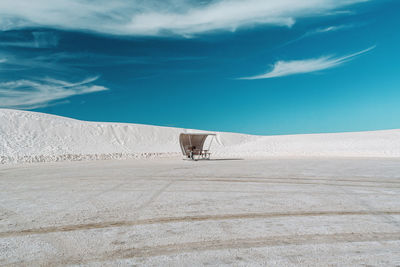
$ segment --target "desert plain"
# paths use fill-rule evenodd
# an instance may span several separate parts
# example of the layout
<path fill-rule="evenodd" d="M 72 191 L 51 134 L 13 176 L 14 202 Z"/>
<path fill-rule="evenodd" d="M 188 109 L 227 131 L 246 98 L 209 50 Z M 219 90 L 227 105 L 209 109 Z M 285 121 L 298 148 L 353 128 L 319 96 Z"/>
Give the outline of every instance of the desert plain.
<path fill-rule="evenodd" d="M 277 157 L 265 158 L 217 158 L 207 161 L 192 161 L 173 158 L 138 160 L 133 159 L 68 162 L 10 164 L 0 165 L 0 266 L 53 266 L 57 265 L 104 266 L 130 266 L 134 265 L 165 266 L 177 265 L 182 266 L 211 265 L 259 266 L 264 265 L 287 266 L 368 265 L 393 266 L 400 265 L 400 159 L 392 158 Z"/>

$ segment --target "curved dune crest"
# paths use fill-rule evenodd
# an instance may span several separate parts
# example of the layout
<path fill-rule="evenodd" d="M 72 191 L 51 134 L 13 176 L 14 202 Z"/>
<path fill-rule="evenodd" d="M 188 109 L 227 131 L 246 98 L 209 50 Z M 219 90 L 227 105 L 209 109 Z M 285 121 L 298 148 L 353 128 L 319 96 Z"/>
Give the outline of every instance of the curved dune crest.
<path fill-rule="evenodd" d="M 178 142 L 178 137 L 181 132 L 202 132 L 197 130 L 136 124 L 119 123 L 87 122 L 58 116 L 40 113 L 7 109 L 0 109 L 0 163 L 75 160 L 131 158 L 171 157 L 180 155 L 180 148 Z M 213 143 L 212 148 L 214 157 L 255 157 L 288 156 L 294 157 L 305 156 L 350 157 L 400 157 L 400 130 L 385 130 L 379 131 L 344 133 L 275 136 L 258 136 L 241 134 L 218 132 L 222 144 Z"/>

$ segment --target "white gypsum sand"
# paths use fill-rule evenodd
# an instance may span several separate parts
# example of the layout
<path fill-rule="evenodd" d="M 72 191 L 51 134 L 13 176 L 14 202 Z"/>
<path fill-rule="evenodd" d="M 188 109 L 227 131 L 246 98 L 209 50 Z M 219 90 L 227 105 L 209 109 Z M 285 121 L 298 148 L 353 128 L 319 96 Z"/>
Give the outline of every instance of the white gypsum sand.
<path fill-rule="evenodd" d="M 165 157 L 180 156 L 180 150 L 178 139 L 179 134 L 183 132 L 201 132 L 196 130 L 135 124 L 118 123 L 89 122 L 40 113 L 7 109 L 0 109 L 0 163 L 17 162 L 55 161 L 66 160 Z M 229 133 L 218 133 L 221 144 L 214 142 L 212 148 L 214 157 L 238 157 L 303 156 L 348 157 L 400 157 L 400 130 L 386 130 L 382 131 L 324 134 L 291 135 L 281 136 L 259 136 Z"/>
<path fill-rule="evenodd" d="M 0 110 L 0 153 L 3 163 L 12 162 L 124 158 L 138 158 L 138 160 L 63 162 L 0 165 L 0 266 L 53 266 L 66 265 L 101 266 L 164 265 L 171 266 L 220 265 L 317 266 L 338 265 L 343 266 L 366 265 L 394 266 L 400 263 L 400 166 L 399 151 L 399 130 L 354 133 L 277 136 L 256 136 L 227 133 L 219 133 L 222 144 L 213 143 L 213 160 L 195 162 L 181 159 L 178 141 L 179 133 L 193 130 L 130 124 L 88 122 L 26 111 Z M 141 160 L 151 156 L 155 160 Z"/>
<path fill-rule="evenodd" d="M 189 161 L 174 159 L 41 163 L 10 165 L 0 165 L 0 266 L 152 266 L 337 266 L 398 266 L 400 261 L 400 160 L 385 158 L 270 158 L 264 159 Z"/>

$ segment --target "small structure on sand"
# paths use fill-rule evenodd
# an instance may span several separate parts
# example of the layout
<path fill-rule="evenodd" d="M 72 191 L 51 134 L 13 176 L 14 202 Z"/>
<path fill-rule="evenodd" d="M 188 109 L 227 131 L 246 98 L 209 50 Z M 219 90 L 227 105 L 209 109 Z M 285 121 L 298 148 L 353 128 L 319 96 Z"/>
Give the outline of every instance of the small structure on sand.
<path fill-rule="evenodd" d="M 210 149 L 212 142 L 216 135 L 211 133 L 181 133 L 179 137 L 180 144 L 183 155 L 193 160 L 200 159 L 210 159 Z M 206 140 L 209 136 L 210 138 L 209 143 L 207 149 L 204 148 Z"/>

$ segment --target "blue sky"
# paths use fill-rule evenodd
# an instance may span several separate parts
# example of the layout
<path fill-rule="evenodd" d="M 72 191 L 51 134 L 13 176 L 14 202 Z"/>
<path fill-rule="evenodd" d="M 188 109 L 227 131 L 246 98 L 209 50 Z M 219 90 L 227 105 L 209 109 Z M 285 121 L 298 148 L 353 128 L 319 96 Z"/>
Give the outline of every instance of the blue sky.
<path fill-rule="evenodd" d="M 0 5 L 0 107 L 31 110 L 86 120 L 137 123 L 269 135 L 373 130 L 400 128 L 400 35 L 399 0 L 314 0 L 306 1 L 290 0 L 272 1 L 250 0 L 246 1 L 226 0 L 204 1 L 171 0 L 165 1 L 140 0 L 124 1 L 51 0 L 21 1 L 1 0 Z"/>

